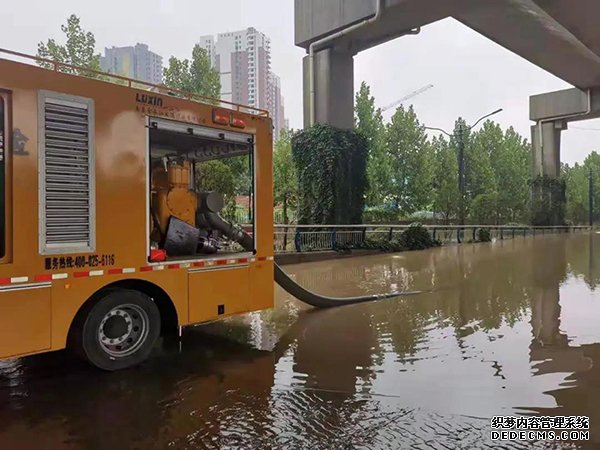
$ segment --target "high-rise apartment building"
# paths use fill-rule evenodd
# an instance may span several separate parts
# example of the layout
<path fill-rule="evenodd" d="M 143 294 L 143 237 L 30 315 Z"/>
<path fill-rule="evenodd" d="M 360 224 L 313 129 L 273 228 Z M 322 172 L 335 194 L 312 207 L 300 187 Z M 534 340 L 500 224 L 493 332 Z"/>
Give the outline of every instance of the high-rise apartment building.
<path fill-rule="evenodd" d="M 216 39 L 212 36 L 202 36 L 199 42 L 200 46 L 206 49 L 211 63 L 220 73 L 221 89 L 221 100 L 244 104 L 258 108 L 269 110 L 273 119 L 274 131 L 274 139 L 278 139 L 280 131 L 285 125 L 285 120 L 283 114 L 283 99 L 281 95 L 281 85 L 278 77 L 271 72 L 270 38 L 253 28 L 249 28 L 245 30 L 218 34 Z"/>
<path fill-rule="evenodd" d="M 284 99 L 281 92 L 281 82 L 280 77 L 271 72 L 270 77 L 270 103 L 268 107 L 272 118 L 274 130 L 274 140 L 278 140 L 282 129 L 286 128 L 286 121 L 284 111 Z"/>
<path fill-rule="evenodd" d="M 105 55 L 101 57 L 100 63 L 102 70 L 107 72 L 157 84 L 162 83 L 163 75 L 163 58 L 159 55 L 150 51 L 147 45 L 138 43 L 134 46 L 105 48 Z"/>

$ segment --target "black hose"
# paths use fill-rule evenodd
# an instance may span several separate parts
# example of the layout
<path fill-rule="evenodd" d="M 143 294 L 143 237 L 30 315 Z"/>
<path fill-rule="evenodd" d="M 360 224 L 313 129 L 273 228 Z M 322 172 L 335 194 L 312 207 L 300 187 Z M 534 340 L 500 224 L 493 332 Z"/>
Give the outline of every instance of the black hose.
<path fill-rule="evenodd" d="M 301 301 L 316 308 L 331 308 L 337 306 L 349 305 L 409 295 L 421 294 L 423 291 L 388 292 L 387 294 L 369 295 L 358 297 L 329 297 L 317 294 L 304 288 L 293 280 L 275 262 L 275 282 L 286 291 Z M 218 230 L 230 239 L 236 242 L 249 252 L 254 251 L 254 239 L 242 229 L 224 219 L 218 213 L 223 207 L 223 200 L 221 195 L 215 192 L 206 192 L 201 195 L 200 209 L 201 221 L 205 221 L 209 227 Z"/>
<path fill-rule="evenodd" d="M 413 295 L 423 293 L 423 291 L 406 291 L 402 292 L 396 291 L 383 294 L 339 298 L 320 295 L 302 287 L 293 280 L 275 263 L 274 274 L 275 282 L 290 294 L 305 303 L 317 308 L 327 308 L 373 301 L 402 296 Z M 242 229 L 230 223 L 224 219 L 217 213 L 210 211 L 206 208 L 202 212 L 208 223 L 211 227 L 220 231 L 229 238 L 240 244 L 246 251 L 253 251 L 253 238 Z"/>
<path fill-rule="evenodd" d="M 290 294 L 305 303 L 317 308 L 326 308 L 373 301 L 402 296 L 419 294 L 424 291 L 405 291 L 401 292 L 397 291 L 391 292 L 384 294 L 360 296 L 356 297 L 330 297 L 317 294 L 299 285 L 293 280 L 275 263 L 275 281 L 285 290 Z"/>
<path fill-rule="evenodd" d="M 211 228 L 219 231 L 232 240 L 238 243 L 247 251 L 253 251 L 254 244 L 252 236 L 245 232 L 242 228 L 238 227 L 222 218 L 219 214 L 205 209 L 202 213 L 208 224 Z"/>

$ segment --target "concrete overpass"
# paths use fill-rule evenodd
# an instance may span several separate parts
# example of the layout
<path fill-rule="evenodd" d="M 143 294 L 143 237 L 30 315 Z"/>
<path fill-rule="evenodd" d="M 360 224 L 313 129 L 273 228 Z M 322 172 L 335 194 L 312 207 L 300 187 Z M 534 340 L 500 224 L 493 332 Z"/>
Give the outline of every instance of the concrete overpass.
<path fill-rule="evenodd" d="M 600 16 L 600 1 L 596 0 L 295 0 L 296 21 L 295 36 L 296 45 L 312 51 L 314 57 L 307 56 L 304 61 L 304 109 L 305 125 L 317 122 L 347 128 L 353 127 L 353 99 L 354 93 L 353 56 L 364 50 L 404 35 L 418 33 L 423 26 L 447 17 L 452 17 L 513 52 L 573 85 L 575 88 L 552 93 L 532 96 L 530 100 L 530 119 L 537 123 L 532 128 L 532 141 L 534 149 L 534 174 L 558 177 L 560 168 L 560 135 L 570 121 L 600 117 L 600 28 L 597 21 Z"/>

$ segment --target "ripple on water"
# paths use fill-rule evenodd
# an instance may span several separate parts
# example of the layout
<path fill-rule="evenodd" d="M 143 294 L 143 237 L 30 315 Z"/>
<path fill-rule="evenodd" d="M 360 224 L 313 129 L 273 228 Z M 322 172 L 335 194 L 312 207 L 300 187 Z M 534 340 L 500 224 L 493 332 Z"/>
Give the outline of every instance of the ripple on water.
<path fill-rule="evenodd" d="M 600 443 L 600 296 L 595 287 L 600 285 L 599 236 L 574 235 L 499 242 L 493 244 L 458 246 L 400 255 L 380 255 L 285 267 L 304 286 L 327 295 L 355 295 L 398 288 L 431 291 L 422 295 L 314 312 L 278 289 L 275 309 L 187 330 L 181 342 L 164 341 L 150 361 L 135 370 L 110 374 L 95 372 L 62 352 L 0 363 L 0 449 L 9 448 L 174 448 L 398 449 L 494 448 L 489 440 L 489 416 L 500 414 L 589 415 L 595 445 Z M 504 448 L 567 448 L 567 444 L 546 445 L 509 443 Z"/>

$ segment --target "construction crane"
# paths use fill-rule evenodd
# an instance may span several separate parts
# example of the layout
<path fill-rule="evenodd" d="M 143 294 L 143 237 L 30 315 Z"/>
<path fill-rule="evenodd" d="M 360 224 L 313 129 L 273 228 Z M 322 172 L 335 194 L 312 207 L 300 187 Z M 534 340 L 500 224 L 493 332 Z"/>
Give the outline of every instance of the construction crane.
<path fill-rule="evenodd" d="M 403 102 L 423 93 L 430 89 L 434 87 L 433 83 L 423 87 L 419 89 L 414 91 L 398 100 L 392 103 L 381 109 L 382 112 L 385 112 L 399 105 Z"/>

